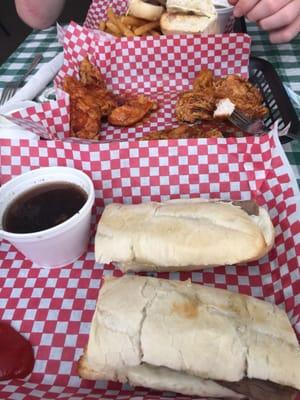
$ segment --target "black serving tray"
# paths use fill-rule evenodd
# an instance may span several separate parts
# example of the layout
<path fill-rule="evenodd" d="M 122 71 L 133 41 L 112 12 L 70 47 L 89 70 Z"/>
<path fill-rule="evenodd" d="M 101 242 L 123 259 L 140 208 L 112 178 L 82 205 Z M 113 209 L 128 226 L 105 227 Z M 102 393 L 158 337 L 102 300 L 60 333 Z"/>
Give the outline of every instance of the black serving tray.
<path fill-rule="evenodd" d="M 271 63 L 264 59 L 251 56 L 249 66 L 249 78 L 250 82 L 260 89 L 264 99 L 264 105 L 268 108 L 269 113 L 265 120 L 265 124 L 269 129 L 275 121 L 279 122 L 279 130 L 284 129 L 290 122 L 288 137 L 282 137 L 280 141 L 286 142 L 296 138 L 300 139 L 300 122 L 297 114 L 283 85 L 275 69 Z M 234 28 L 234 32 L 240 32 L 247 33 L 247 28 L 244 18 L 239 18 L 235 20 Z"/>

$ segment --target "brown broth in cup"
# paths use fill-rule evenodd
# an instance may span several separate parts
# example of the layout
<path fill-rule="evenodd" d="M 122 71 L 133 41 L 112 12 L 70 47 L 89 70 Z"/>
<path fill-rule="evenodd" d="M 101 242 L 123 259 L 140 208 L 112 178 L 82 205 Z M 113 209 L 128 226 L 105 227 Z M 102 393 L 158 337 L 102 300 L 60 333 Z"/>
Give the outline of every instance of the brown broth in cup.
<path fill-rule="evenodd" d="M 71 183 L 59 182 L 51 182 L 38 185 L 34 188 L 22 193 L 11 202 L 7 208 L 3 216 L 3 229 L 8 232 L 22 234 L 42 231 L 53 227 L 67 220 L 77 213 L 84 205 L 88 197 L 86 192 L 79 186 Z"/>

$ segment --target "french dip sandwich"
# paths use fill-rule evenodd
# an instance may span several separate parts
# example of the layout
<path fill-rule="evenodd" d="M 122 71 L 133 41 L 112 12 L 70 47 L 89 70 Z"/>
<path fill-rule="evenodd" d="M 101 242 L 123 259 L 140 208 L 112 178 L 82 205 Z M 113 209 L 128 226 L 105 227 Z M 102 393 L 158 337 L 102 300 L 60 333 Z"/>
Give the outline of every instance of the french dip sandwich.
<path fill-rule="evenodd" d="M 123 272 L 130 271 L 166 271 L 193 270 L 202 268 L 240 263 L 256 260 L 266 255 L 273 245 L 274 241 L 274 229 L 268 213 L 263 207 L 259 207 L 254 201 L 241 201 L 231 202 L 215 200 L 191 199 L 179 199 L 160 203 L 156 202 L 143 203 L 135 205 L 113 204 L 106 206 L 98 224 L 95 242 L 95 253 L 96 261 L 102 263 L 115 262 Z"/>
<path fill-rule="evenodd" d="M 294 399 L 300 386 L 300 351 L 296 336 L 285 312 L 278 307 L 264 301 L 236 293 L 192 283 L 137 276 L 124 276 L 120 278 L 110 278 L 105 280 L 100 292 L 92 323 L 87 346 L 78 364 L 78 373 L 82 378 L 94 380 L 103 379 L 129 383 L 138 386 L 144 386 L 158 390 L 169 390 L 187 395 L 220 398 L 263 400 L 281 400 Z"/>
<path fill-rule="evenodd" d="M 184 33 L 188 34 L 205 33 L 215 33 L 217 28 L 217 13 L 212 1 L 213 0 L 167 0 L 166 5 L 166 12 L 162 14 L 160 21 L 160 26 L 163 33 L 167 34 Z"/>

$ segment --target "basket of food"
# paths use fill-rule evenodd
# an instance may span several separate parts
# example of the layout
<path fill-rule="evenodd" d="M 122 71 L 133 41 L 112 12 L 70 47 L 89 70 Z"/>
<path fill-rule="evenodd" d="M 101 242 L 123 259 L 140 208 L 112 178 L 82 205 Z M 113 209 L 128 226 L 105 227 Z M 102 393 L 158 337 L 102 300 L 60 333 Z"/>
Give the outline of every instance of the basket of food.
<path fill-rule="evenodd" d="M 233 9 L 226 0 L 216 0 L 211 3 L 203 2 L 198 2 L 196 6 L 193 2 L 185 2 L 177 1 L 145 3 L 141 1 L 115 4 L 112 2 L 108 4 L 94 0 L 87 15 L 85 26 L 109 32 L 115 36 L 129 35 L 128 36 L 148 34 L 197 33 L 205 33 L 248 32 L 243 18 L 233 19 Z M 264 120 L 266 127 L 270 128 L 275 121 L 279 120 L 279 130 L 288 131 L 289 136 L 280 140 L 284 141 L 299 137 L 300 133 L 300 123 L 292 104 L 275 69 L 268 61 L 256 58 L 250 58 L 249 69 L 250 81 L 259 89 L 263 96 L 265 105 L 268 110 L 268 114 Z M 107 23 L 113 28 L 113 32 L 107 27 Z"/>
<path fill-rule="evenodd" d="M 49 134 L 58 139 L 100 140 L 104 141 L 129 140 L 170 139 L 212 137 L 240 137 L 248 135 L 228 120 L 235 105 L 249 118 L 262 118 L 269 112 L 263 103 L 263 97 L 258 89 L 248 81 L 250 40 L 246 34 L 194 35 L 165 35 L 110 39 L 102 36 L 101 32 L 82 27 L 72 23 L 65 33 L 65 53 L 64 64 L 56 80 L 58 91 L 58 101 L 39 104 L 35 107 L 23 110 L 12 115 L 20 121 L 36 120 L 36 112 L 40 113 L 40 120 Z M 54 107 L 55 118 L 51 119 L 51 111 Z M 46 121 L 42 116 L 47 112 Z"/>
<path fill-rule="evenodd" d="M 126 15 L 127 2 L 111 2 L 112 10 L 103 2 L 94 1 L 84 27 L 71 22 L 64 34 L 64 64 L 56 80 L 57 100 L 42 103 L 13 114 L 12 118 L 36 131 L 42 140 L 0 139 L 0 257 L 1 261 L 0 330 L 7 357 L 2 359 L 0 388 L 3 398 L 88 400 L 98 398 L 123 399 L 151 399 L 228 398 L 260 400 L 295 399 L 300 388 L 299 327 L 299 275 L 300 233 L 299 188 L 279 141 L 278 121 L 259 135 L 248 134 L 235 126 L 228 118 L 232 104 L 250 118 L 267 119 L 269 111 L 263 87 L 255 82 L 250 54 L 251 40 L 245 33 L 161 34 L 153 24 L 149 34 L 121 36 L 112 30 L 131 21 L 125 28 L 132 30 L 138 16 Z M 57 223 L 38 232 L 14 232 L 7 221 L 15 204 L 25 203 L 33 192 L 39 196 L 49 192 L 49 182 L 56 187 L 60 180 L 59 190 L 75 183 L 83 199 L 72 214 L 65 214 L 75 201 L 73 196 L 45 201 L 44 214 L 57 210 Z M 22 207 L 18 218 L 24 226 L 26 213 Z M 168 13 L 164 4 L 149 4 L 161 8 Z M 21 339 L 9 325 L 22 334 Z"/>
<path fill-rule="evenodd" d="M 102 1 L 94 0 L 91 5 L 84 25 L 89 28 L 94 29 L 99 29 L 114 36 L 125 36 L 129 37 L 134 36 L 163 34 L 186 33 L 190 34 L 199 33 L 219 33 L 232 32 L 234 23 L 233 8 L 226 0 L 217 0 L 196 2 L 192 0 L 184 1 L 180 0 L 158 1 L 151 1 L 133 0 L 117 2 L 115 1 Z"/>

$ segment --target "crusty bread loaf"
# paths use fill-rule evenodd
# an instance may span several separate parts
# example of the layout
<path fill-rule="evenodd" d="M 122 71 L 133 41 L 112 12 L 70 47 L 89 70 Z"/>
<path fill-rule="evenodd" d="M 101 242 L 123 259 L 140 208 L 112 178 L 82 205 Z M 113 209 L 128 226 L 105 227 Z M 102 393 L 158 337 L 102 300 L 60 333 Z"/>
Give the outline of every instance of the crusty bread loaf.
<path fill-rule="evenodd" d="M 258 215 L 249 215 L 249 210 L 244 209 L 247 202 L 206 201 L 199 199 L 188 199 L 186 200 L 173 200 L 161 203 L 153 202 L 134 205 L 111 204 L 106 207 L 99 222 L 95 240 L 95 253 L 96 261 L 103 263 L 116 262 L 123 271 L 156 270 L 163 271 L 190 270 L 221 265 L 229 265 L 258 259 L 266 254 L 274 244 L 274 229 L 267 211 L 259 206 L 254 212 Z"/>
<path fill-rule="evenodd" d="M 241 398 L 251 390 L 249 384 L 244 382 L 242 378 L 252 378 L 300 389 L 300 352 L 296 336 L 284 311 L 269 303 L 244 295 L 191 283 L 136 276 L 106 279 L 101 290 L 92 322 L 88 344 L 84 356 L 79 360 L 78 370 L 81 377 L 88 379 L 106 379 L 146 386 L 162 390 L 171 390 L 186 394 L 204 396 Z M 293 398 L 295 393 L 278 386 L 275 391 L 281 396 L 277 399 Z M 261 397 L 257 396 L 253 399 L 269 398 L 273 400 L 278 397 Z"/>
<path fill-rule="evenodd" d="M 178 34 L 182 33 L 189 34 L 197 34 L 199 33 L 212 34 L 216 33 L 217 27 L 217 21 L 216 17 L 212 16 L 208 17 L 209 16 L 192 15 L 167 12 L 161 15 L 160 23 L 161 31 L 165 34 Z"/>

